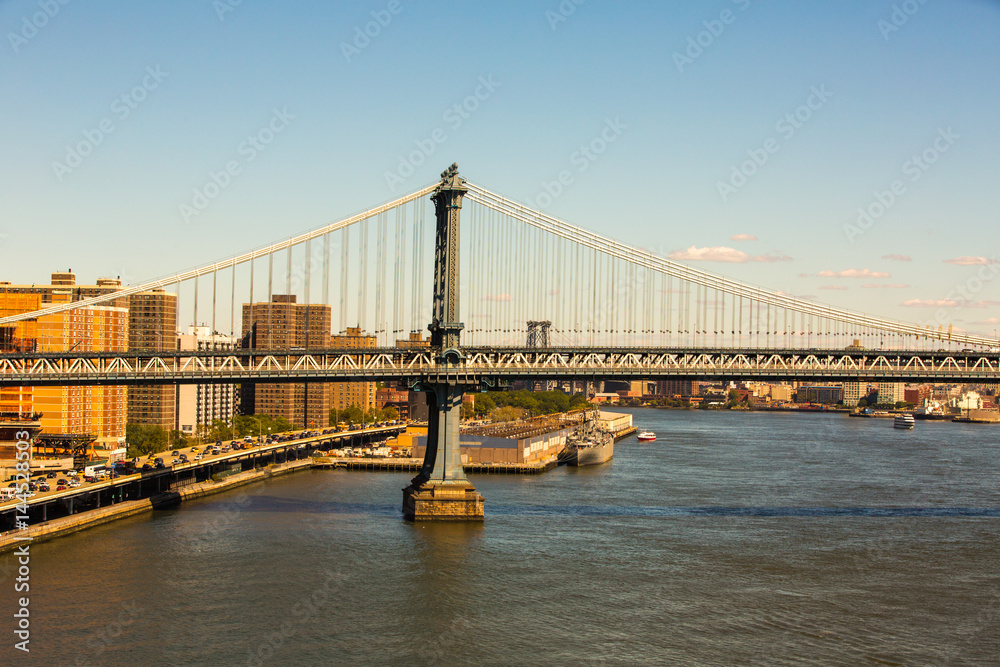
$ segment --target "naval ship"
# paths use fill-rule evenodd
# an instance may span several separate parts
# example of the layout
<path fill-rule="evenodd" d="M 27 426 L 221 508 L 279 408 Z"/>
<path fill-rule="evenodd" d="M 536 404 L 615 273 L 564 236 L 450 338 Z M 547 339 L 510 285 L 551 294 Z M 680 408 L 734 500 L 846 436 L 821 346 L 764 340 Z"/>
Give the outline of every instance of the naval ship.
<path fill-rule="evenodd" d="M 561 452 L 558 458 L 558 463 L 574 466 L 596 465 L 604 463 L 612 458 L 614 450 L 614 438 L 612 432 L 599 428 L 595 412 L 592 418 L 589 413 L 585 415 L 584 422 L 571 434 L 567 438 L 565 449 Z"/>

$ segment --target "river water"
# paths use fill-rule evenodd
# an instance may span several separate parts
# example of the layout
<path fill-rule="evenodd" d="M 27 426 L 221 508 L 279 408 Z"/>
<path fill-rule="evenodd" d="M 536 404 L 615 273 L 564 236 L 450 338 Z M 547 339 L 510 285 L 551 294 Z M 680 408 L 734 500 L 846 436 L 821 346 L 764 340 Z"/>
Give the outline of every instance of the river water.
<path fill-rule="evenodd" d="M 539 476 L 473 476 L 473 482 L 486 498 L 487 520 L 483 525 L 413 525 L 400 520 L 401 491 L 411 475 L 336 471 L 304 471 L 31 547 L 31 654 L 12 650 L 12 621 L 6 612 L 0 664 L 93 665 L 549 664 L 788 665 L 1000 665 L 1000 427 L 920 422 L 912 433 L 894 430 L 890 421 L 833 415 L 633 410 L 636 425 L 657 431 L 655 443 L 619 442 L 611 463 L 588 469 L 561 468 Z M 13 580 L 4 576 L 4 609 L 13 609 Z"/>

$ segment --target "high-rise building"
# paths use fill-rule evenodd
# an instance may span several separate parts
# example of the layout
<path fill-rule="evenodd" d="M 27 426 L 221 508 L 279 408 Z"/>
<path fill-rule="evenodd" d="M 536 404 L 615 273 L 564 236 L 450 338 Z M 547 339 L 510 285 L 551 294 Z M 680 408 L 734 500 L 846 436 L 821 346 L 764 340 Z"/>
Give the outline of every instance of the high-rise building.
<path fill-rule="evenodd" d="M 376 389 L 376 382 L 336 382 L 331 384 L 331 407 L 338 410 L 342 410 L 354 405 L 366 411 L 375 407 Z M 360 332 L 360 328 L 354 328 L 348 327 L 344 333 L 330 337 L 330 347 L 341 349 L 364 348 L 375 348 L 377 344 L 377 337 Z M 420 342 L 418 333 L 415 342 L 411 334 L 411 343 Z M 398 345 L 405 341 L 396 341 Z"/>
<path fill-rule="evenodd" d="M 68 387 L 8 387 L 0 391 L 0 412 L 24 414 L 41 413 L 40 424 L 44 434 L 89 434 L 95 437 L 97 448 L 114 449 L 124 444 L 126 417 L 126 388 L 118 386 Z M 22 322 L 3 328 L 0 343 L 4 351 L 28 351 L 51 352 L 72 350 L 81 352 L 100 351 L 126 351 L 128 344 L 129 317 L 128 308 L 102 305 L 79 308 Z M 30 286 L 0 283 L 0 314 L 5 316 L 34 311 L 55 303 L 72 301 L 92 295 L 74 289 L 66 274 L 53 274 L 53 285 Z"/>
<path fill-rule="evenodd" d="M 201 426 L 210 426 L 216 419 L 230 424 L 238 406 L 239 384 L 187 384 L 177 386 L 176 421 L 174 428 L 187 435 L 196 435 Z M 207 326 L 188 326 L 186 334 L 177 334 L 177 349 L 182 351 L 189 350 L 209 350 L 218 351 L 233 350 L 239 341 L 234 337 L 214 332 Z"/>
<path fill-rule="evenodd" d="M 118 308 L 127 314 L 126 347 L 109 349 L 164 351 L 173 349 L 176 329 L 176 296 L 158 289 L 110 301 L 88 310 L 95 314 L 101 308 Z M 121 290 L 122 284 L 118 278 L 99 278 L 94 285 L 78 285 L 73 270 L 52 272 L 50 285 L 17 285 L 0 281 L 0 293 L 4 296 L 9 307 L 21 312 L 27 312 L 56 303 L 72 302 Z M 148 385 L 116 389 L 111 395 L 124 397 L 127 405 L 125 417 L 128 423 L 154 424 L 170 429 L 174 423 L 175 388 L 171 385 Z M 63 336 L 73 336 L 72 327 L 81 323 L 71 318 L 82 317 L 85 310 L 70 311 L 76 314 L 68 320 L 58 319 L 66 313 L 39 320 L 35 323 L 23 322 L 9 334 L 12 338 L 8 346 L 24 345 L 21 336 L 33 325 L 40 339 L 45 338 L 51 342 Z M 86 395 L 101 396 L 108 388 L 90 388 L 52 388 L 44 392 L 50 414 L 55 413 L 52 407 L 64 399 L 73 403 L 80 403 Z M 52 347 L 53 350 L 65 349 L 83 350 L 81 341 L 67 339 L 66 348 Z M 17 302 L 36 295 L 41 300 L 34 306 Z M 43 429 L 50 434 L 57 425 L 43 418 Z M 87 419 L 75 419 L 74 423 L 87 423 Z M 51 331 L 44 331 L 47 326 L 56 327 Z M 0 345 L 5 334 L 0 331 Z M 124 433 L 124 422 L 120 429 L 114 428 Z"/>
<path fill-rule="evenodd" d="M 868 395 L 868 382 L 848 381 L 843 383 L 843 405 L 846 407 L 856 407 L 860 399 Z"/>
<path fill-rule="evenodd" d="M 241 344 L 244 348 L 259 350 L 303 350 L 307 348 L 325 348 L 329 346 L 331 314 L 330 306 L 323 304 L 297 304 L 295 295 L 272 295 L 271 302 L 245 303 L 242 307 L 242 335 Z M 291 423 L 304 428 L 325 427 L 328 423 L 330 404 L 330 383 L 306 383 L 302 384 L 245 384 L 241 390 L 241 407 L 243 411 L 285 418 Z"/>
<path fill-rule="evenodd" d="M 669 397 L 678 396 L 688 396 L 697 395 L 704 383 L 690 380 L 661 380 L 656 382 L 656 394 Z"/>
<path fill-rule="evenodd" d="M 169 351 L 175 349 L 175 339 L 177 327 L 177 296 L 160 289 L 130 295 L 128 299 L 129 321 L 129 349 L 133 351 Z M 176 385 L 137 385 L 129 389 L 128 404 L 128 422 L 132 424 L 158 425 L 167 430 L 174 429 L 176 424 Z"/>
<path fill-rule="evenodd" d="M 894 404 L 904 400 L 905 384 L 897 382 L 878 382 L 878 403 L 883 404 Z"/>

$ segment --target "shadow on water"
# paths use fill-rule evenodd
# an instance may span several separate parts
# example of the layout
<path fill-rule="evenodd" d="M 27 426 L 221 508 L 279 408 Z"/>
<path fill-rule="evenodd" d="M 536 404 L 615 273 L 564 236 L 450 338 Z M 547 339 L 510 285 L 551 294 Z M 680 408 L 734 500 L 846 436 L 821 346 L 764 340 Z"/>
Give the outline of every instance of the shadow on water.
<path fill-rule="evenodd" d="M 570 505 L 530 505 L 492 504 L 490 514 L 501 516 L 534 516 L 538 515 L 565 516 L 678 517 L 980 517 L 1000 517 L 1000 507 L 796 507 L 762 506 L 733 507 L 719 506 L 681 506 L 665 507 Z"/>
<path fill-rule="evenodd" d="M 240 512 L 274 513 L 329 514 L 342 514 L 384 516 L 402 516 L 398 504 L 330 501 L 319 499 L 295 498 L 267 495 L 250 495 L 240 506 Z M 215 513 L 219 511 L 220 504 L 201 503 L 182 506 L 184 512 L 200 512 Z"/>

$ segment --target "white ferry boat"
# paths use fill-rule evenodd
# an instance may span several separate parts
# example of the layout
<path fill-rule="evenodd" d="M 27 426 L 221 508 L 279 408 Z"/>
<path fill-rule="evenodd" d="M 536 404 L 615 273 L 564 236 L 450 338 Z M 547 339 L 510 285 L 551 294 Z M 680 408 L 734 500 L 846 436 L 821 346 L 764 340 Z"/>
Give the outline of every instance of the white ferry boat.
<path fill-rule="evenodd" d="M 638 433 L 637 437 L 638 441 L 643 442 L 648 442 L 656 440 L 656 435 L 653 431 L 645 430 Z"/>
<path fill-rule="evenodd" d="M 913 429 L 915 425 L 915 417 L 911 414 L 901 414 L 896 416 L 895 416 L 893 424 L 894 428 L 899 429 Z"/>

